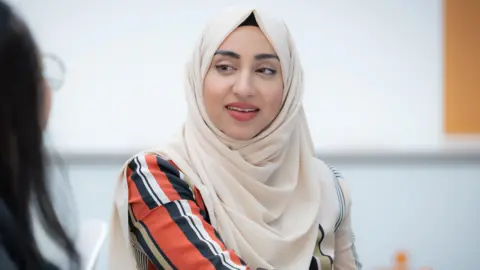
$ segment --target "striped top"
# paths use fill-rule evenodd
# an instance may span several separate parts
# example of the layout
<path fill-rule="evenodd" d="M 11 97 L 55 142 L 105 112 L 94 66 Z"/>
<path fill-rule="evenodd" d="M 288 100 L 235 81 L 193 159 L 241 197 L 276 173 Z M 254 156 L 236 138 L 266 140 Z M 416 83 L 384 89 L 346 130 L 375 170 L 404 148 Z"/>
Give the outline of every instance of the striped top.
<path fill-rule="evenodd" d="M 130 238 L 135 254 L 138 270 L 165 269 L 251 269 L 246 264 L 233 250 L 226 247 L 217 231 L 211 226 L 208 213 L 199 191 L 193 186 L 189 185 L 188 181 L 176 165 L 171 161 L 154 154 L 147 154 L 134 157 L 128 165 L 126 172 L 129 198 L 129 218 Z M 333 192 L 322 192 L 322 200 L 334 202 L 321 207 L 321 217 L 319 221 L 319 231 L 316 248 L 312 257 L 310 270 L 360 270 L 362 265 L 358 262 L 354 246 L 354 239 L 350 226 L 349 203 L 348 194 L 343 187 L 341 176 L 332 168 L 333 176 L 327 185 L 322 185 Z"/>

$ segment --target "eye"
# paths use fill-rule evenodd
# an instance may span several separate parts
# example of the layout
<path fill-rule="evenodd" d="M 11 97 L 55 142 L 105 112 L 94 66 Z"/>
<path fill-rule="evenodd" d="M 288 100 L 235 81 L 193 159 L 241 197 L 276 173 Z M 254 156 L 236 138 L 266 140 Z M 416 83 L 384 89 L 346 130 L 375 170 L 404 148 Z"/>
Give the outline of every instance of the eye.
<path fill-rule="evenodd" d="M 268 68 L 261 68 L 256 71 L 259 72 L 263 74 L 264 75 L 271 76 L 276 74 L 278 72 L 274 69 Z"/>
<path fill-rule="evenodd" d="M 233 71 L 234 69 L 233 67 L 228 65 L 222 64 L 218 65 L 215 66 L 215 67 L 217 71 L 222 73 L 229 72 Z"/>

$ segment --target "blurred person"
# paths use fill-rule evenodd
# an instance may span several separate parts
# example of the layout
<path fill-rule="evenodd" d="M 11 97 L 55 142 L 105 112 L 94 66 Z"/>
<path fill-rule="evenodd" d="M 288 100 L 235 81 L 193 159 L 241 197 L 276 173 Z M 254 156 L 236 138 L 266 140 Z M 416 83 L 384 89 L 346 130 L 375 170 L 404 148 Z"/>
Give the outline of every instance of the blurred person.
<path fill-rule="evenodd" d="M 60 269 L 43 256 L 34 232 L 34 213 L 36 213 L 43 228 L 51 240 L 65 251 L 70 261 L 71 269 L 78 269 L 79 257 L 73 241 L 64 229 L 54 208 L 49 190 L 46 169 L 46 157 L 44 153 L 43 133 L 48 121 L 51 103 L 51 90 L 42 75 L 41 57 L 36 44 L 26 24 L 12 9 L 8 4 L 0 1 L 0 139 L 0 269 L 5 270 L 17 269 L 22 270 Z"/>
<path fill-rule="evenodd" d="M 234 8 L 220 14 L 206 27 L 187 67 L 187 84 L 186 91 L 189 113 L 182 131 L 174 140 L 163 148 L 144 151 L 127 160 L 117 184 L 110 236 L 110 269 L 286 269 L 290 270 L 323 269 L 348 270 L 361 269 L 355 250 L 350 218 L 351 202 L 348 190 L 339 173 L 315 157 L 315 152 L 302 104 L 303 88 L 303 73 L 293 40 L 284 22 L 255 9 Z M 161 118 L 169 116 L 160 114 L 154 117 L 161 125 Z"/>

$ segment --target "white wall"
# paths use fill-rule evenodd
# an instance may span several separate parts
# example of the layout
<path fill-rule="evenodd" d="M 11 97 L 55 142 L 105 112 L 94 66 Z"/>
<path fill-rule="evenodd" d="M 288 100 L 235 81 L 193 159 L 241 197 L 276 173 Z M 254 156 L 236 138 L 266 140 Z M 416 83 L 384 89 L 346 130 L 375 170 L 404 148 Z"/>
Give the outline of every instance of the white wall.
<path fill-rule="evenodd" d="M 392 162 L 381 165 L 377 162 L 367 164 L 349 163 L 339 160 L 332 162 L 343 174 L 349 184 L 353 199 L 353 225 L 357 239 L 357 249 L 365 270 L 370 270 L 376 267 L 389 265 L 392 254 L 399 249 L 406 249 L 411 253 L 415 269 L 423 265 L 429 266 L 436 270 L 478 270 L 478 251 L 480 220 L 478 216 L 480 203 L 480 158 L 468 162 L 455 163 L 455 160 L 444 162 L 432 162 L 428 160 L 421 162 Z M 80 217 L 84 219 L 93 217 L 108 220 L 111 208 L 114 183 L 121 163 L 101 166 L 87 165 L 71 165 L 69 171 L 74 193 L 78 201 Z M 106 269 L 106 246 L 99 263 L 99 270 Z"/>
<path fill-rule="evenodd" d="M 63 152 L 86 153 L 125 152 L 160 144 L 179 128 L 187 113 L 183 99 L 183 66 L 205 21 L 218 10 L 237 2 L 220 0 L 200 1 L 189 0 L 169 1 L 144 0 L 140 1 L 121 0 L 109 1 L 85 0 L 81 1 L 65 0 L 17 0 L 18 8 L 28 19 L 43 49 L 57 54 L 64 59 L 68 68 L 67 80 L 64 89 L 57 95 L 50 130 L 58 149 Z M 442 146 L 442 0 L 397 0 L 333 1 L 292 1 L 254 0 L 256 6 L 264 6 L 287 21 L 299 48 L 306 73 L 306 90 L 305 104 L 313 137 L 319 149 L 331 149 L 359 147 L 398 149 L 434 148 Z M 155 126 L 155 121 L 163 123 Z"/>

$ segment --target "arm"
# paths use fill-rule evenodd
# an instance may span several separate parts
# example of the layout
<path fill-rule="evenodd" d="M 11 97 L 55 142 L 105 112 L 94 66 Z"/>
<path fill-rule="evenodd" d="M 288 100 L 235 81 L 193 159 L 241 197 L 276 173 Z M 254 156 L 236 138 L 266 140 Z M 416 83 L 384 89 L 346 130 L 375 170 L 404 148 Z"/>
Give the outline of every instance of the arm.
<path fill-rule="evenodd" d="M 335 234 L 335 245 L 334 268 L 337 270 L 361 270 L 362 266 L 358 259 L 354 243 L 355 241 L 353 232 L 351 226 L 351 201 L 349 192 L 348 188 L 341 177 L 339 177 L 338 180 L 340 184 L 343 195 L 346 208 L 345 216 L 339 227 Z"/>
<path fill-rule="evenodd" d="M 129 218 L 130 228 L 143 250 L 157 269 L 249 269 L 232 250 L 228 250 L 213 227 L 205 221 L 202 211 L 195 201 L 192 190 L 174 166 L 157 155 L 146 155 L 134 158 L 127 168 L 127 177 L 129 193 Z"/>

